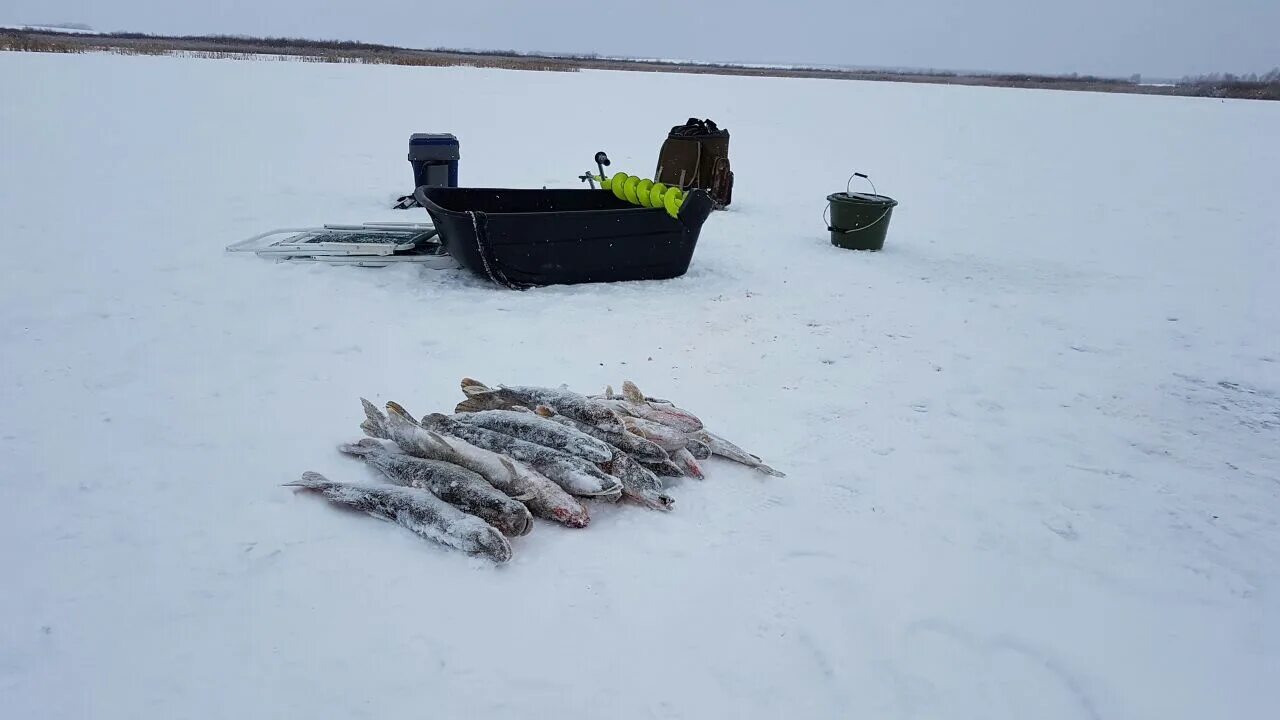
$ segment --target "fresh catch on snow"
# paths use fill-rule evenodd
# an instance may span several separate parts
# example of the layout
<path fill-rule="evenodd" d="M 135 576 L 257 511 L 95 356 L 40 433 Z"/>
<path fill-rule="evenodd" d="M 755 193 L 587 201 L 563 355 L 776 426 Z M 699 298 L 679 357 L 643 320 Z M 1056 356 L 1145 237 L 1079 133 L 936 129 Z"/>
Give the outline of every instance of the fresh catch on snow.
<path fill-rule="evenodd" d="M 653 509 L 670 510 L 675 500 L 663 492 L 663 484 L 656 475 L 624 452 L 617 452 L 612 461 L 604 466 L 610 474 L 622 481 L 624 497 Z"/>
<path fill-rule="evenodd" d="M 442 434 L 454 436 L 485 449 L 506 455 L 529 465 L 558 484 L 570 494 L 612 501 L 620 500 L 622 487 L 618 479 L 604 473 L 595 465 L 584 459 L 477 426 L 459 422 L 447 416 L 437 413 L 421 418 L 420 425 Z"/>
<path fill-rule="evenodd" d="M 688 440 L 684 433 L 676 429 L 653 421 L 631 416 L 623 416 L 623 422 L 628 432 L 644 438 L 657 445 L 669 453 L 680 450 L 687 448 Z"/>
<path fill-rule="evenodd" d="M 524 386 L 491 388 L 473 379 L 465 378 L 461 382 L 462 389 L 467 398 L 455 408 L 455 412 L 461 413 L 495 409 L 509 409 L 514 406 L 521 406 L 532 410 L 539 405 L 546 405 L 560 414 L 581 422 L 610 431 L 622 432 L 621 421 L 617 414 L 608 404 L 568 390 Z"/>
<path fill-rule="evenodd" d="M 650 402 L 629 380 L 624 385 L 624 396 L 615 395 L 612 387 L 607 387 L 604 395 L 592 398 L 607 405 L 624 417 L 628 416 L 640 418 L 670 427 L 684 433 L 694 432 L 703 428 L 702 421 L 691 413 L 677 408 L 673 405 Z"/>
<path fill-rule="evenodd" d="M 710 458 L 713 454 L 710 446 L 691 434 L 686 436 L 686 449 L 692 454 L 695 459 L 701 460 Z"/>
<path fill-rule="evenodd" d="M 691 435 L 696 439 L 706 444 L 714 454 L 745 465 L 766 474 L 778 477 L 786 477 L 785 473 L 774 469 L 763 462 L 760 457 L 746 451 L 732 443 L 708 431 L 704 430 Z"/>
<path fill-rule="evenodd" d="M 477 473 L 493 486 L 515 499 L 523 501 L 535 495 L 535 485 L 515 467 L 512 461 L 499 455 L 464 443 L 456 438 L 452 440 L 422 428 L 395 403 L 388 402 L 388 414 L 385 415 L 366 399 L 360 398 L 367 418 L 360 426 L 370 437 L 393 441 L 405 452 L 416 457 L 452 463 Z"/>
<path fill-rule="evenodd" d="M 671 453 L 671 460 L 682 470 L 685 475 L 704 480 L 705 476 L 699 464 L 692 454 L 686 449 L 682 448 L 679 450 Z"/>
<path fill-rule="evenodd" d="M 367 438 L 357 443 L 339 446 L 342 452 L 358 457 L 376 468 L 395 484 L 429 490 L 446 502 L 458 506 L 461 510 L 479 517 L 508 535 L 525 535 L 532 529 L 532 518 L 527 508 L 490 485 L 477 473 L 447 462 L 424 459 L 390 451 L 377 440 Z"/>
<path fill-rule="evenodd" d="M 574 428 L 553 422 L 533 412 L 508 410 L 487 410 L 454 415 L 453 419 L 459 422 L 475 425 L 539 445 L 562 451 L 594 463 L 608 462 L 613 457 L 613 450 L 609 445 Z"/>
<path fill-rule="evenodd" d="M 509 542 L 500 532 L 479 518 L 465 513 L 427 491 L 394 486 L 371 486 L 331 481 L 318 473 L 306 472 L 300 480 L 285 485 L 320 493 L 332 503 L 364 512 L 374 517 L 394 522 L 422 537 L 465 552 L 482 556 L 499 563 L 511 560 L 512 552 Z"/>
<path fill-rule="evenodd" d="M 654 443 L 630 432 L 609 432 L 571 419 L 565 416 L 557 414 L 551 409 L 545 406 L 539 406 L 535 411 L 547 419 L 578 430 L 630 455 L 638 461 L 659 463 L 669 460 L 666 451 Z"/>
<path fill-rule="evenodd" d="M 440 435 L 422 428 L 414 418 L 397 403 L 388 401 L 385 416 L 368 401 L 362 399 L 367 419 L 361 426 L 370 436 L 394 441 L 409 454 L 430 459 L 444 460 L 476 472 L 497 489 L 524 503 L 535 517 L 551 520 L 575 528 L 587 527 L 590 518 L 586 508 L 550 479 L 526 465 L 489 450 L 483 449 L 456 437 Z"/>
<path fill-rule="evenodd" d="M 659 477 L 673 477 L 677 478 L 686 476 L 684 470 L 672 460 L 668 459 L 660 462 L 642 462 L 641 464 Z"/>
<path fill-rule="evenodd" d="M 657 404 L 650 402 L 634 383 L 628 380 L 622 383 L 623 397 L 630 405 L 637 416 L 675 428 L 683 432 L 688 433 L 703 429 L 703 424 L 701 420 L 690 412 L 682 410 L 670 404 Z"/>

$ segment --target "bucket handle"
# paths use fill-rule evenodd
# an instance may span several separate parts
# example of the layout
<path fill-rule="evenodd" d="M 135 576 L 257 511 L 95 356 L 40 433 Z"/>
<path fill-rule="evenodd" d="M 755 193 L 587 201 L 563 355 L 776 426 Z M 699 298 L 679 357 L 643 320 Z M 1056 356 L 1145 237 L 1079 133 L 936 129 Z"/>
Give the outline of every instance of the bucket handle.
<path fill-rule="evenodd" d="M 845 230 L 839 229 L 832 226 L 828 217 L 831 203 L 829 200 L 824 209 L 823 216 L 824 222 L 829 232 L 836 232 L 847 234 L 861 231 L 876 225 L 892 210 L 892 206 L 886 208 L 876 220 L 863 226 L 864 227 Z M 874 194 L 878 195 L 878 191 L 868 175 L 861 172 L 856 172 L 848 178 L 846 185 L 846 194 L 850 194 L 850 188 L 853 177 L 860 177 L 866 180 L 870 184 Z"/>
<path fill-rule="evenodd" d="M 850 194 L 850 187 L 853 177 L 860 177 L 866 180 L 871 186 L 873 193 L 874 194 L 878 195 L 878 191 L 868 175 L 861 172 L 856 172 L 848 178 L 846 185 L 846 194 Z"/>

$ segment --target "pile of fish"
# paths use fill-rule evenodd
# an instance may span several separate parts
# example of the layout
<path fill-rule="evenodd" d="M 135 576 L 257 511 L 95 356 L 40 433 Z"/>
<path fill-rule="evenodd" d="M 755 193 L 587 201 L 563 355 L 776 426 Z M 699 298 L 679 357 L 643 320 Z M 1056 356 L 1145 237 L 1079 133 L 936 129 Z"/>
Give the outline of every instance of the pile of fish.
<path fill-rule="evenodd" d="M 337 482 L 310 471 L 289 486 L 317 492 L 330 501 L 398 524 L 429 540 L 498 562 L 508 561 L 513 554 L 508 538 L 529 534 L 535 516 L 575 528 L 587 527 L 590 517 L 582 499 L 615 503 L 624 498 L 651 509 L 670 510 L 675 502 L 665 491 L 663 477 L 705 477 L 699 461 L 717 455 L 775 476 L 784 476 L 753 455 L 705 429 L 700 418 L 669 401 L 644 395 L 632 382 L 624 382 L 621 397 L 608 388 L 604 395 L 586 396 L 568 390 L 536 387 L 490 387 L 469 378 L 460 383 L 466 397 L 451 415 L 431 414 L 417 420 L 400 404 L 388 401 L 383 411 L 362 398 L 365 420 L 359 425 L 367 437 L 338 449 L 371 465 L 391 483 L 378 485 Z"/>

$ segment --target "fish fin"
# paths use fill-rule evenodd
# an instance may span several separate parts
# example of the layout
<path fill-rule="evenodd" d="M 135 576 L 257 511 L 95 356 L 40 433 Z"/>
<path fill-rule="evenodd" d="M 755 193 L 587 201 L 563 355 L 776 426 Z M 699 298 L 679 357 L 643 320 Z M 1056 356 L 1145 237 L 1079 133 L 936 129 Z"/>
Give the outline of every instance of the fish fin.
<path fill-rule="evenodd" d="M 437 433 L 430 431 L 426 431 L 427 441 L 431 446 L 432 451 L 439 455 L 441 459 L 457 464 L 458 453 L 447 440 Z"/>
<path fill-rule="evenodd" d="M 615 399 L 615 394 L 613 388 L 610 384 L 606 386 L 605 397 L 607 399 Z"/>
<path fill-rule="evenodd" d="M 511 411 L 523 413 L 534 413 L 534 411 L 526 407 L 517 405 L 513 405 L 510 409 Z"/>
<path fill-rule="evenodd" d="M 490 409 L 489 403 L 483 401 L 477 398 L 469 398 L 458 403 L 455 407 L 454 412 L 459 414 L 479 412 Z"/>
<path fill-rule="evenodd" d="M 357 456 L 366 456 L 385 448 L 378 440 L 371 438 L 365 438 L 355 443 L 348 443 L 340 445 L 338 449 L 345 454 Z"/>
<path fill-rule="evenodd" d="M 330 482 L 325 476 L 313 471 L 307 471 L 302 474 L 301 479 L 291 482 L 283 484 L 284 487 L 299 487 L 313 489 L 322 484 Z"/>
<path fill-rule="evenodd" d="M 469 397 L 480 394 L 493 392 L 492 389 L 476 380 L 469 378 L 463 378 L 460 384 L 463 392 Z"/>
<path fill-rule="evenodd" d="M 390 434 L 386 427 L 386 417 L 371 402 L 364 398 L 360 398 L 366 416 L 366 420 L 360 424 L 360 428 L 371 437 L 385 439 L 390 439 Z"/>
<path fill-rule="evenodd" d="M 545 405 L 538 405 L 534 411 L 539 416 L 547 418 L 553 418 L 556 414 L 554 410 Z"/>
<path fill-rule="evenodd" d="M 420 424 L 403 406 L 393 401 L 388 401 L 386 404 L 387 413 L 393 414 L 416 425 Z"/>
<path fill-rule="evenodd" d="M 644 404 L 647 402 L 644 395 L 634 383 L 628 380 L 624 380 L 622 387 L 623 391 L 623 396 L 630 402 L 638 404 Z"/>
<path fill-rule="evenodd" d="M 515 465 L 510 459 L 503 457 L 498 457 L 499 461 L 507 470 L 510 474 L 512 478 L 522 478 L 526 476 L 519 471 Z M 520 502 L 527 502 L 537 497 L 538 492 L 536 487 L 532 487 L 528 492 L 518 495 L 510 496 L 514 499 Z"/>

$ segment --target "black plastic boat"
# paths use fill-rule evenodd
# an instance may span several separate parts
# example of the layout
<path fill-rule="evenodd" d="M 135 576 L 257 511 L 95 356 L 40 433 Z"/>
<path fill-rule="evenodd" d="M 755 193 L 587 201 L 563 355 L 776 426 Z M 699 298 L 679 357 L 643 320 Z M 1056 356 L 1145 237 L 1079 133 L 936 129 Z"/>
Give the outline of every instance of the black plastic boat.
<path fill-rule="evenodd" d="M 688 269 L 702 225 L 711 211 L 712 201 L 706 193 L 697 189 L 688 194 L 675 219 L 663 209 L 641 207 L 622 201 L 606 190 L 569 189 L 565 190 L 462 188 L 418 186 L 414 196 L 432 217 L 444 247 L 462 267 L 512 289 L 541 285 L 662 279 L 683 275 Z"/>

